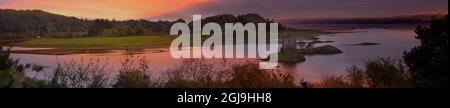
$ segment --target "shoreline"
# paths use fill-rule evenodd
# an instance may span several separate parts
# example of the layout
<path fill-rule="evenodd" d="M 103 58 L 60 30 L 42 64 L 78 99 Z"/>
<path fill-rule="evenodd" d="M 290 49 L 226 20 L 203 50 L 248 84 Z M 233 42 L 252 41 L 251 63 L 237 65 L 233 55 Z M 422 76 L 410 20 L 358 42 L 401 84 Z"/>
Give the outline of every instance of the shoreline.
<path fill-rule="evenodd" d="M 121 50 L 126 51 L 132 53 L 139 53 L 145 50 L 159 50 L 159 52 L 166 52 L 169 47 L 171 42 L 175 37 L 167 35 L 162 36 L 136 36 L 114 37 L 85 37 L 75 38 L 59 39 L 53 38 L 31 39 L 24 41 L 14 43 L 7 45 L 3 45 L 7 47 L 8 46 L 30 48 L 30 50 L 12 50 L 11 53 L 26 54 L 54 55 L 60 55 L 83 54 L 94 54 L 111 53 L 115 50 Z M 299 29 L 291 28 L 280 32 L 280 39 L 285 34 L 291 34 L 295 35 L 298 39 L 311 40 L 318 40 L 317 36 L 327 34 L 331 34 L 342 33 L 342 32 L 307 29 Z M 46 49 L 38 49 L 40 48 L 48 48 Z M 109 42 L 102 42 L 104 41 L 111 41 Z"/>
<path fill-rule="evenodd" d="M 113 53 L 119 51 L 124 51 L 127 53 L 133 54 L 137 54 L 144 53 L 149 51 L 152 53 L 169 52 L 168 48 L 160 47 L 155 47 L 153 48 L 149 48 L 129 49 L 124 49 L 126 48 L 120 49 L 84 49 L 64 48 L 55 48 L 47 49 L 27 50 L 11 50 L 10 53 L 21 54 L 29 54 L 48 55 L 65 55 L 84 54 L 102 54 Z M 12 46 L 15 47 L 19 47 L 17 46 Z"/>
<path fill-rule="evenodd" d="M 123 38 L 146 37 L 158 37 L 162 39 L 155 38 L 157 39 L 151 41 L 159 42 L 163 42 L 167 41 L 167 39 L 164 40 L 163 38 L 169 38 L 168 40 L 172 40 L 173 36 L 166 35 L 162 35 L 142 36 L 134 36 L 112 37 L 99 36 L 97 37 L 87 37 L 65 38 L 56 38 L 22 39 L 0 40 L 0 46 L 4 47 L 7 46 L 33 48 L 50 48 L 52 49 L 40 50 L 19 50 L 11 51 L 12 53 L 25 54 L 30 54 L 53 55 L 62 55 L 81 54 L 86 53 L 90 54 L 94 54 L 111 53 L 115 50 L 131 50 L 130 54 L 131 53 L 140 53 L 139 49 L 140 50 L 144 50 L 167 49 L 170 45 L 170 43 L 164 43 L 156 45 L 146 45 L 142 44 L 132 45 L 129 48 L 126 44 L 104 45 L 73 45 L 69 44 L 63 45 L 44 45 L 47 43 L 38 43 L 37 45 L 31 44 L 23 44 L 26 42 L 43 39 L 65 40 L 76 39 L 104 38 Z M 353 33 L 357 28 L 345 29 L 316 29 L 294 28 L 288 28 L 285 30 L 280 32 L 280 38 L 282 38 L 281 35 L 288 33 L 292 33 L 300 40 L 310 40 L 318 42 L 321 42 L 317 36 L 329 34 L 349 33 Z M 365 43 L 350 44 L 348 45 L 355 46 L 364 46 L 379 45 L 379 43 L 375 43 L 369 42 Z M 366 29 L 371 29 L 369 28 L 363 28 Z M 393 29 L 391 28 L 385 28 L 388 29 Z M 134 41 L 130 41 L 131 43 Z M 158 41 L 162 40 L 164 41 Z"/>

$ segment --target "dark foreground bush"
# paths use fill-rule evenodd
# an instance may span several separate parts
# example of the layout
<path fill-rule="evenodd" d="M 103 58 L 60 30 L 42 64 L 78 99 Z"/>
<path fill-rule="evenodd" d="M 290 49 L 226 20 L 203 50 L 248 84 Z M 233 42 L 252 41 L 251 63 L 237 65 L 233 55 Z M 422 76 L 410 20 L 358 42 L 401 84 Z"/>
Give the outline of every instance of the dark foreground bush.
<path fill-rule="evenodd" d="M 134 61 L 133 58 L 135 57 L 132 56 L 125 58 L 122 63 L 122 67 L 119 71 L 119 75 L 116 77 L 116 81 L 114 85 L 112 86 L 115 88 L 147 88 L 156 87 L 157 85 L 157 81 L 153 81 L 151 77 L 151 73 L 149 64 L 147 60 L 143 58 L 140 58 L 139 61 Z"/>
<path fill-rule="evenodd" d="M 293 78 L 290 74 L 277 71 L 273 70 L 263 70 L 259 69 L 259 65 L 255 62 L 247 62 L 243 64 L 238 64 L 232 65 L 227 68 L 217 69 L 213 69 L 213 65 L 205 62 L 201 60 L 190 60 L 184 61 L 181 66 L 175 69 L 168 72 L 165 87 L 172 88 L 236 88 L 290 88 L 299 87 L 294 82 Z"/>
<path fill-rule="evenodd" d="M 357 68 L 356 66 L 351 66 L 353 67 L 347 69 L 347 74 L 342 76 L 326 76 L 323 80 L 319 82 L 314 84 L 314 87 L 325 88 L 405 88 L 414 87 L 410 84 L 412 84 L 411 76 L 405 65 L 402 62 L 390 59 L 391 58 L 380 58 L 368 61 L 365 66 L 365 70 Z"/>

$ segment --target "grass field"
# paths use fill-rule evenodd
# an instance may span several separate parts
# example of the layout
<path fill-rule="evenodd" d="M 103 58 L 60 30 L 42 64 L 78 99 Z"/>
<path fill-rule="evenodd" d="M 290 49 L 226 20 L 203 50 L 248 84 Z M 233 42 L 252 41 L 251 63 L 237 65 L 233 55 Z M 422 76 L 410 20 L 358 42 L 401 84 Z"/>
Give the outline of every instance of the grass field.
<path fill-rule="evenodd" d="M 119 49 L 127 47 L 132 48 L 152 48 L 165 47 L 169 46 L 173 39 L 177 37 L 165 35 L 167 36 L 138 36 L 116 37 L 97 37 L 81 38 L 59 39 L 48 38 L 36 39 L 31 40 L 19 43 L 17 45 L 21 46 L 36 47 L 42 47 L 63 48 L 96 48 L 115 49 Z"/>

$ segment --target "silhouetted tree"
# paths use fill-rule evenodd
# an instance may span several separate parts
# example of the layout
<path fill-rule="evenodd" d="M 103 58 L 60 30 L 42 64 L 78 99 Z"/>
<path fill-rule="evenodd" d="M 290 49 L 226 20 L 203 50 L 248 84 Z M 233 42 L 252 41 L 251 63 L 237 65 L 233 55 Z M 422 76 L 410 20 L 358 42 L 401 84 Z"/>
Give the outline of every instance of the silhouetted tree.
<path fill-rule="evenodd" d="M 432 21 L 429 28 L 424 28 L 419 26 L 416 31 L 417 35 L 416 38 L 420 40 L 421 44 L 420 46 L 413 48 L 410 52 L 406 52 L 404 56 L 405 61 L 409 68 L 412 74 L 413 79 L 415 82 L 416 86 L 421 87 L 430 87 L 435 88 L 448 87 L 448 26 L 448 16 L 440 19 L 436 19 Z"/>
<path fill-rule="evenodd" d="M 29 64 L 20 64 L 18 59 L 12 59 L 10 56 L 9 49 L 5 50 L 4 50 L 0 46 L 0 88 L 33 88 L 37 87 L 36 82 L 36 81 L 26 77 L 25 74 L 25 69 L 27 69 L 31 67 L 31 65 Z M 37 69 L 33 69 L 33 71 L 36 71 L 40 69 L 35 68 Z"/>

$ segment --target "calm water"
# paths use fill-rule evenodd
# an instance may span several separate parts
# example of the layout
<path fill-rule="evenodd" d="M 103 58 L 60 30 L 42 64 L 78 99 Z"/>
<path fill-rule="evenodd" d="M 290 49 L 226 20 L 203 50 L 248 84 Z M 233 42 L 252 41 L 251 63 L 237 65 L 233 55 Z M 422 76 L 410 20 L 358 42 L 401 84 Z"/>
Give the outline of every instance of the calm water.
<path fill-rule="evenodd" d="M 325 41 L 336 41 L 333 43 L 326 43 L 337 47 L 343 51 L 343 54 L 329 55 L 323 55 L 307 56 L 305 62 L 294 65 L 286 65 L 280 66 L 285 70 L 293 71 L 296 80 L 303 79 L 312 81 L 321 79 L 323 76 L 332 75 L 339 75 L 344 73 L 347 67 L 354 65 L 359 67 L 363 67 L 365 61 L 379 57 L 390 57 L 396 59 L 401 59 L 403 52 L 412 48 L 419 44 L 418 40 L 414 39 L 414 34 L 413 30 L 399 30 L 377 29 L 358 29 L 360 30 L 355 30 L 351 33 L 344 33 L 320 36 L 318 37 Z M 116 75 L 122 60 L 128 56 L 126 51 L 116 51 L 112 53 L 102 54 L 85 54 L 63 55 L 59 56 L 51 55 L 21 54 L 12 54 L 12 57 L 20 59 L 22 63 L 34 63 L 46 66 L 45 73 L 50 74 L 59 63 L 74 61 L 84 63 L 88 63 L 91 59 L 94 63 L 98 60 L 98 62 L 107 66 L 105 70 L 111 74 L 109 75 Z M 144 58 L 149 62 L 154 76 L 160 76 L 164 74 L 164 71 L 175 67 L 181 63 L 183 59 L 175 59 L 171 57 L 169 52 L 156 52 L 151 50 L 147 50 L 142 53 L 134 55 L 136 59 Z M 369 42 L 380 43 L 380 45 L 368 46 L 352 46 L 348 44 L 357 44 L 362 42 Z M 246 59 L 232 59 L 230 63 L 237 63 L 244 62 Z M 216 59 L 206 61 L 213 62 L 221 61 L 222 60 Z M 38 77 L 46 77 L 46 74 L 38 74 Z M 34 76 L 34 73 L 29 73 L 26 75 Z M 24 48 L 16 48 L 19 50 L 24 50 Z"/>
<path fill-rule="evenodd" d="M 310 29 L 329 30 L 333 30 L 352 29 L 360 29 L 379 28 L 385 29 L 404 30 L 411 30 L 416 29 L 416 27 L 420 25 L 421 26 L 426 27 L 430 24 L 422 23 L 412 23 L 410 24 L 287 24 L 288 27 L 293 27 L 301 29 Z"/>
<path fill-rule="evenodd" d="M 325 76 L 332 75 L 340 75 L 346 72 L 346 68 L 350 67 L 354 65 L 361 68 L 364 67 L 365 62 L 371 59 L 375 59 L 379 57 L 389 57 L 395 59 L 401 60 L 402 58 L 403 52 L 409 50 L 420 43 L 418 40 L 414 38 L 415 34 L 412 30 L 398 30 L 376 29 L 362 29 L 358 30 L 354 30 L 353 33 L 346 33 L 327 35 L 319 36 L 320 40 L 329 41 L 335 41 L 332 43 L 325 43 L 335 46 L 343 51 L 345 53 L 333 55 L 322 55 L 306 56 L 306 61 L 302 63 L 299 63 L 294 66 L 288 66 L 291 70 L 295 71 L 296 78 L 303 78 L 306 80 L 319 80 Z M 380 43 L 380 45 L 366 46 L 362 46 L 348 45 L 351 44 L 358 44 L 363 42 Z"/>

